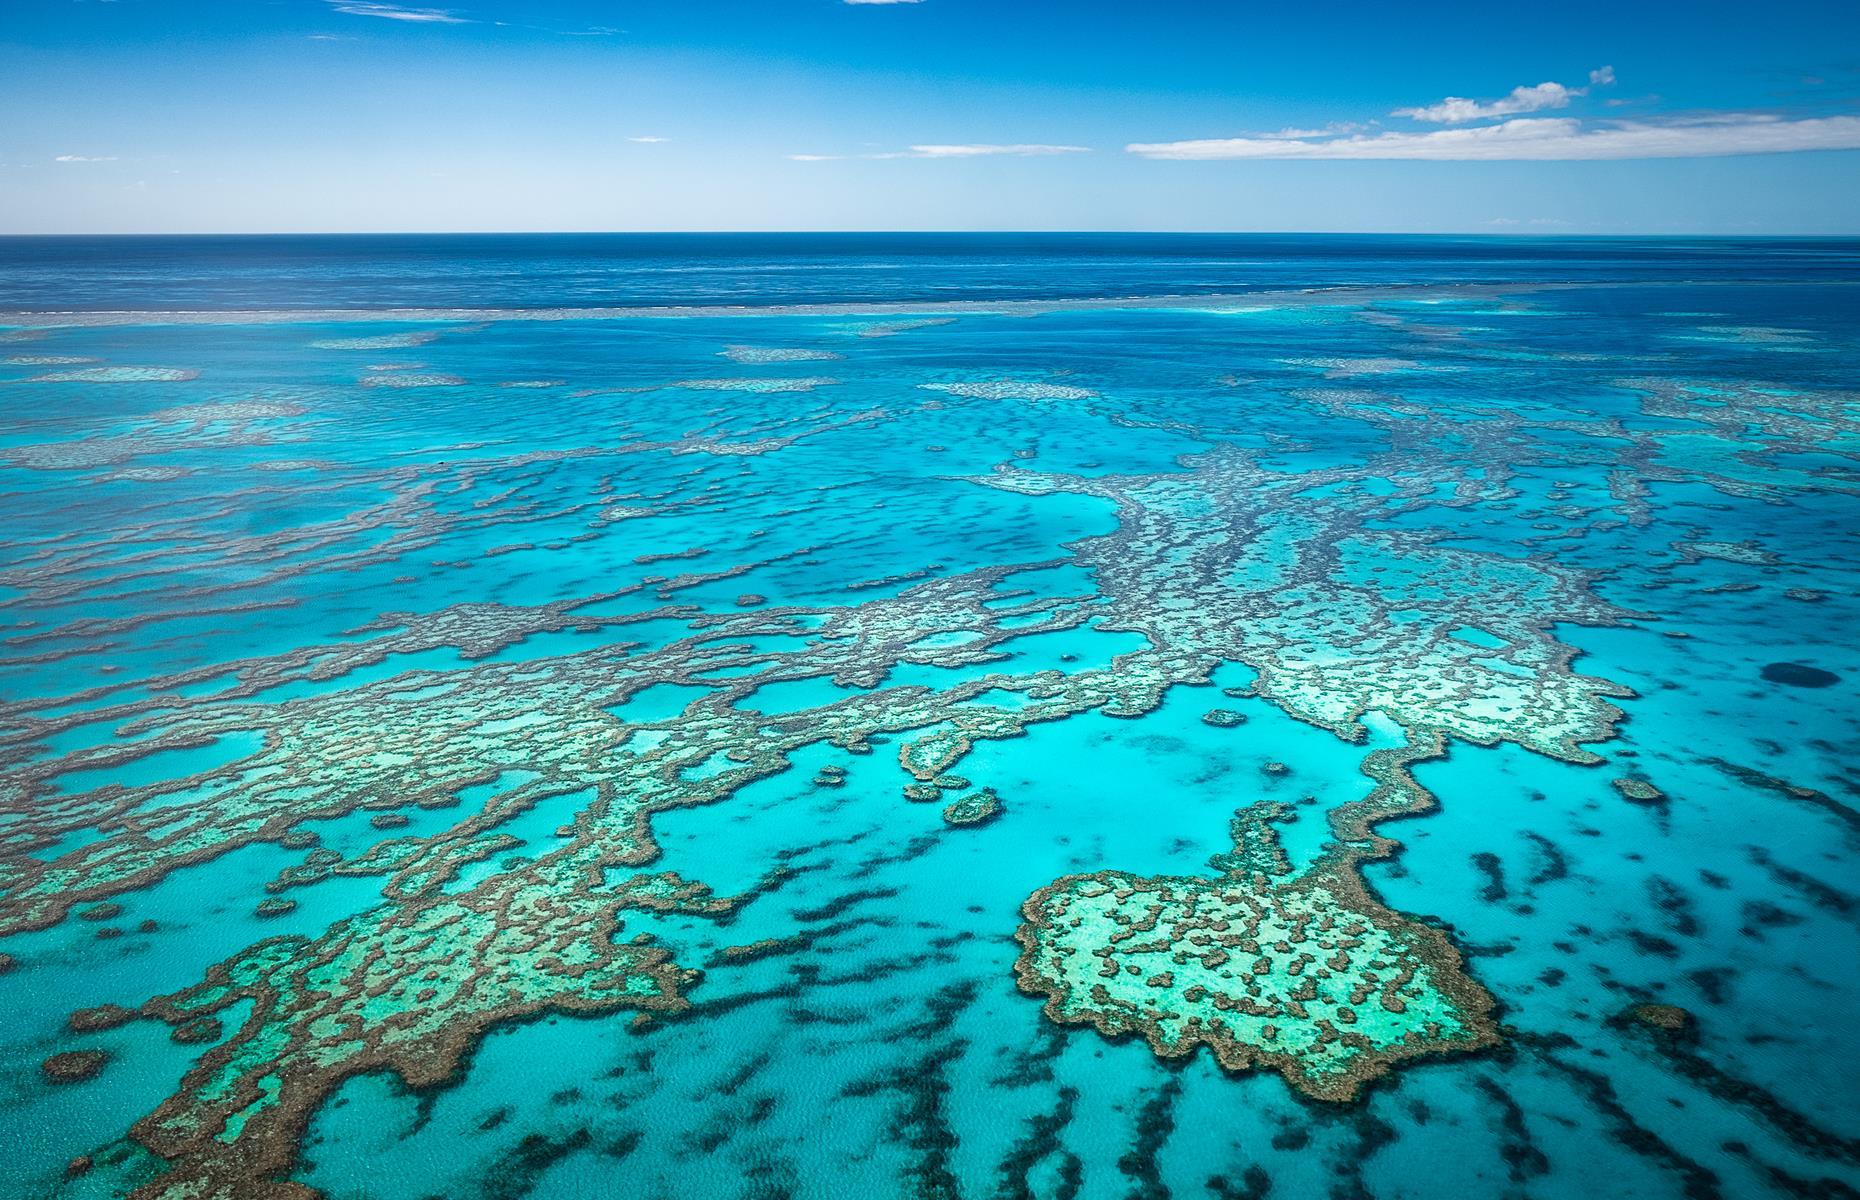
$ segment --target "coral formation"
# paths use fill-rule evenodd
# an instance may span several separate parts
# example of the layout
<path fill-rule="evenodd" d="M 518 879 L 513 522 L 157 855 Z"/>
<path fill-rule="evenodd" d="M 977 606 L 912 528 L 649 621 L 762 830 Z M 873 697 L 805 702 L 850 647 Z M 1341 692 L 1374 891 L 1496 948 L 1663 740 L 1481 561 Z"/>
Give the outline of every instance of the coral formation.
<path fill-rule="evenodd" d="M 110 1061 L 110 1055 L 106 1051 L 90 1049 L 59 1052 L 45 1059 L 41 1065 L 42 1074 L 50 1082 L 57 1084 L 89 1081 L 99 1075 Z"/>
<path fill-rule="evenodd" d="M 131 1134 L 166 1167 L 138 1195 L 169 1200 L 303 1195 L 287 1177 L 312 1114 L 349 1078 L 380 1071 L 420 1088 L 452 1080 L 488 1029 L 552 1013 L 656 1020 L 704 999 L 660 917 L 730 920 L 737 903 L 655 865 L 659 816 L 728 800 L 792 770 L 807 805 L 936 803 L 949 826 L 985 826 L 1006 810 L 989 781 L 1020 797 L 991 745 L 1073 718 L 1132 722 L 1179 695 L 1213 765 L 1275 796 L 1318 776 L 1293 749 L 1248 742 L 1277 710 L 1358 749 L 1374 791 L 1328 809 L 1323 842 L 1294 865 L 1275 828 L 1291 810 L 1271 799 L 1241 809 L 1207 875 L 1097 869 L 1053 879 L 1023 903 L 1016 979 L 1055 1022 L 1139 1037 L 1164 1057 L 1206 1048 L 1228 1070 L 1274 1070 L 1309 1097 L 1345 1101 L 1401 1062 L 1498 1044 L 1492 1001 L 1443 930 L 1379 899 L 1361 868 L 1395 849 L 1379 825 L 1432 807 L 1411 769 L 1453 745 L 1508 745 L 1567 764 L 1596 765 L 1630 689 L 1580 670 L 1560 628 L 1636 622 L 1556 542 L 1649 523 L 1653 480 L 1771 504 L 1810 488 L 1860 490 L 1847 475 L 1802 465 L 1833 433 L 1856 433 L 1851 395 L 1618 380 L 1623 418 L 1471 400 L 1443 407 L 1380 392 L 1419 364 L 1390 354 L 1300 358 L 1299 385 L 1245 410 L 1185 414 L 1150 396 L 1124 404 L 1113 387 L 993 377 L 1038 369 L 1008 363 L 966 381 L 910 378 L 892 401 L 857 395 L 851 338 L 837 351 L 727 346 L 736 364 L 848 359 L 845 387 L 825 377 L 708 379 L 551 393 L 567 412 L 645 393 L 698 411 L 681 425 L 560 440 L 549 423 L 533 446 L 429 445 L 377 462 L 311 435 L 326 413 L 302 395 L 212 395 L 135 414 L 87 437 L 45 432 L 0 449 L 5 464 L 136 496 L 114 524 L 23 541 L 0 568 L 6 652 L 21 664 L 97 666 L 78 691 L 0 701 L 0 935 L 48 930 L 75 916 L 124 941 L 141 892 L 238 853 L 280 854 L 232 911 L 275 918 L 187 986 L 129 1008 L 74 995 L 67 1031 L 85 1036 L 148 1017 L 197 1057 L 176 1091 Z M 833 528 L 814 534 L 813 496 L 871 482 L 815 478 L 874 434 L 943 446 L 950 475 L 909 479 L 1026 512 L 1090 511 L 1086 532 L 1018 557 L 958 562 L 924 522 L 884 530 L 914 555 L 897 562 Z M 323 629 L 297 609 L 315 579 L 433 582 L 432 600 Z M 1756 574 L 1786 565 L 1764 545 L 1663 534 L 1656 549 L 1691 569 Z M 1044 401 L 1055 426 L 978 459 L 961 423 L 1005 400 Z M 1097 411 L 1131 433 L 1182 440 L 1180 457 L 1087 459 L 1067 444 Z M 162 673 L 101 663 L 204 627 L 213 650 L 166 659 Z M 808 936 L 783 934 L 691 958 L 721 969 L 806 950 Z M 192 509 L 150 497 L 157 484 L 191 494 L 220 455 L 246 466 Z M 361 388 L 464 387 L 464 376 L 408 367 L 363 375 Z M 48 1079 L 88 1079 L 108 1062 L 103 1050 L 70 1049 L 45 1060 Z M 330 352 L 411 348 L 439 332 L 317 340 Z M 98 367 L 38 381 L 178 383 L 185 376 Z M 306 926 L 333 880 L 363 887 L 366 902 Z M 1762 677 L 1796 687 L 1836 683 L 1821 667 L 1777 662 Z M 445 581 L 493 557 L 503 590 L 472 593 Z M 1316 454 L 1304 423 L 1349 428 L 1348 451 Z M 1014 833 L 1030 806 L 1011 822 L 938 841 L 968 850 Z M 1632 774 L 1612 784 L 1630 802 L 1660 804 L 1660 789 Z M 881 338 L 946 320 L 926 317 L 841 330 Z M 1681 1010 L 1641 1004 L 1632 1020 L 1677 1032 Z M 905 414 L 953 417 L 931 434 L 887 428 Z M 1602 463 L 1592 509 L 1565 476 Z M 1770 780 L 1762 786 L 1827 811 L 1830 797 Z M 675 711 L 640 711 L 658 688 L 678 693 Z M 1509 511 L 1522 541 L 1478 524 Z M 595 567 L 547 575 L 586 548 Z M 1068 643 L 1048 658 L 1029 647 L 1048 634 Z M 794 458 L 806 481 L 767 482 Z M 1075 643 L 1117 636 L 1102 659 Z M 268 636 L 213 638 L 251 621 Z M 1298 417 L 1260 432 L 1264 408 Z"/>

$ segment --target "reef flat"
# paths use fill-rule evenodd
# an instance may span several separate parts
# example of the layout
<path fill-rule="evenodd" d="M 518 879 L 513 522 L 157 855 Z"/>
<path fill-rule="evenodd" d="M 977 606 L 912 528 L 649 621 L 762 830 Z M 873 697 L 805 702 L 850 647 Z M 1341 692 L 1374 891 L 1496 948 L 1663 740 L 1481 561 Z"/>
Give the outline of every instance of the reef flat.
<path fill-rule="evenodd" d="M 1467 1195 L 1838 1196 L 1860 1186 L 1860 1044 L 1847 1017 L 1860 985 L 1855 687 L 1860 685 L 1860 289 L 1829 283 L 1592 280 L 1158 300 L 794 306 L 694 314 L 501 310 L 121 314 L 12 322 L 0 368 L 0 1052 L 8 1083 L 0 1194 L 180 1200 L 313 1197 L 1426 1195 L 1448 1160 Z"/>

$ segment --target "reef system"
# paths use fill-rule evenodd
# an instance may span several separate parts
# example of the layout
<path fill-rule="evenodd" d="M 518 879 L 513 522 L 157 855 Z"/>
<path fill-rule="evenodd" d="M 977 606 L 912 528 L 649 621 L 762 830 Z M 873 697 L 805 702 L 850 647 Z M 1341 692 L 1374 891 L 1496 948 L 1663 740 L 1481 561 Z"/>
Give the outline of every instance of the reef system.
<path fill-rule="evenodd" d="M 1289 303 L 871 319 L 835 314 L 365 322 L 14 324 L 0 465 L 9 516 L 0 566 L 0 1021 L 14 1119 L 51 1132 L 7 1137 L 0 1193 L 169 1200 L 654 1195 L 1097 1195 L 1418 1194 L 1446 1155 L 1475 1195 L 1757 1196 L 1853 1195 L 1860 1182 L 1859 1044 L 1835 1021 L 1856 990 L 1854 609 L 1860 606 L 1860 395 L 1846 385 L 1860 328 L 1834 314 L 1768 338 L 1762 288 L 1698 288 L 1649 308 L 1602 288 Z"/>

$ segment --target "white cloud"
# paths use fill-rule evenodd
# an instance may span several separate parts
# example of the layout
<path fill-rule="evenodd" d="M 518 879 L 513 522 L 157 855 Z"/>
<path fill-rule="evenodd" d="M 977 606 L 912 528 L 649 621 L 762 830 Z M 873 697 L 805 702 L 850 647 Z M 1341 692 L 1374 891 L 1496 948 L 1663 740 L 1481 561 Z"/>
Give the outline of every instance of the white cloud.
<path fill-rule="evenodd" d="M 1491 125 L 1421 132 L 1398 132 L 1307 140 L 1252 137 L 1130 144 L 1126 151 L 1146 158 L 1188 160 L 1253 159 L 1408 160 L 1591 160 L 1730 156 L 1803 151 L 1860 149 L 1860 116 L 1789 119 L 1754 113 L 1716 113 L 1665 122 L 1608 122 L 1592 128 L 1573 118 L 1514 119 Z"/>
<path fill-rule="evenodd" d="M 1485 103 L 1461 97 L 1449 97 L 1437 104 L 1393 110 L 1393 115 L 1431 123 L 1456 123 L 1567 107 L 1572 98 L 1586 94 L 1587 88 L 1571 89 L 1559 83 L 1549 81 L 1532 86 L 1520 86 L 1501 99 Z"/>
<path fill-rule="evenodd" d="M 900 156 L 927 158 L 945 158 L 991 156 L 1041 156 L 1090 152 L 1088 147 L 1068 145 L 1034 144 L 931 144 L 911 146 L 907 155 Z"/>
<path fill-rule="evenodd" d="M 1263 140 L 1298 140 L 1329 137 L 1344 134 L 1358 132 L 1368 127 L 1359 123 L 1332 123 L 1318 128 L 1302 128 L 1290 127 L 1268 132 L 1253 132 L 1243 135 L 1249 138 Z"/>
<path fill-rule="evenodd" d="M 1449 97 L 1435 104 L 1397 109 L 1390 114 L 1428 123 L 1460 123 L 1568 107 L 1572 99 L 1587 96 L 1591 87 L 1612 85 L 1615 81 L 1614 68 L 1606 65 L 1588 72 L 1589 87 L 1570 87 L 1550 80 L 1533 86 L 1519 86 L 1500 99 L 1484 102 L 1462 97 Z"/>
<path fill-rule="evenodd" d="M 54 161 L 62 163 L 93 163 L 117 161 L 117 156 L 91 156 L 66 154 L 57 156 Z"/>
<path fill-rule="evenodd" d="M 863 159 L 880 160 L 915 158 L 922 159 L 942 159 L 996 156 L 1047 156 L 1092 152 L 1090 147 L 1050 144 L 918 144 L 903 150 L 866 153 L 855 156 Z M 839 160 L 849 156 L 821 154 L 788 154 L 789 160 L 810 162 Z"/>
<path fill-rule="evenodd" d="M 671 139 L 661 136 L 643 135 L 641 136 L 629 136 L 626 140 L 636 143 L 643 144 L 661 144 L 669 141 Z"/>
<path fill-rule="evenodd" d="M 435 8 L 407 7 L 399 4 L 371 2 L 367 0 L 326 0 L 336 12 L 351 15 L 371 16 L 400 21 L 420 23 L 455 24 L 471 23 L 469 19 L 457 16 L 451 10 Z"/>

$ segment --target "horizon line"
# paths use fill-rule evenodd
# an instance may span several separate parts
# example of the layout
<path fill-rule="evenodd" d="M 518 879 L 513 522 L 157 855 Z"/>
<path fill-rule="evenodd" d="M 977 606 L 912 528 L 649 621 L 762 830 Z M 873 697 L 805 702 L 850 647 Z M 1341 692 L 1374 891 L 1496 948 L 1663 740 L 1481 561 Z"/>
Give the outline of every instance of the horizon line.
<path fill-rule="evenodd" d="M 1859 226 L 1851 232 L 1840 232 L 1582 231 L 1555 228 L 1434 230 L 1169 229 L 805 229 L 491 229 L 237 230 L 193 231 L 153 230 L 109 231 L 0 231 L 0 240 L 68 238 L 271 238 L 294 237 L 557 237 L 580 236 L 625 237 L 837 236 L 886 237 L 910 236 L 1279 237 L 1357 237 L 1543 239 L 1703 238 L 1753 240 L 1860 240 Z"/>

